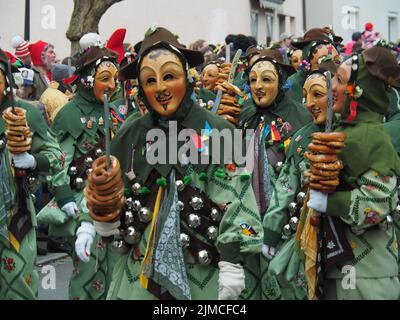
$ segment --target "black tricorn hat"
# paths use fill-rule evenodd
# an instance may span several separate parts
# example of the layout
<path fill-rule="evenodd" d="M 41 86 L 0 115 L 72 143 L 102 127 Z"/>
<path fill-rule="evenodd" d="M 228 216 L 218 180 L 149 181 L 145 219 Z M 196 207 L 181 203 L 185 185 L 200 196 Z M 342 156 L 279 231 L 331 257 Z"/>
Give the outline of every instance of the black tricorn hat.
<path fill-rule="evenodd" d="M 400 88 L 400 66 L 397 61 L 391 50 L 387 48 L 376 46 L 373 47 L 362 52 L 367 70 L 372 75 L 376 77 L 392 87 Z"/>
<path fill-rule="evenodd" d="M 281 53 L 278 49 L 263 49 L 259 54 L 259 58 L 254 62 L 253 66 L 258 62 L 264 60 L 270 61 L 276 64 L 284 70 L 285 70 L 288 76 L 289 76 L 295 73 L 296 71 L 292 66 L 284 63 L 283 57 Z"/>
<path fill-rule="evenodd" d="M 97 47 L 92 47 L 83 53 L 78 59 L 76 63 L 76 69 L 75 74 L 79 75 L 80 74 L 88 67 L 90 66 L 99 59 L 106 57 L 117 62 L 118 56 L 118 54 L 106 48 L 102 47 L 99 47 L 95 46 Z"/>
<path fill-rule="evenodd" d="M 191 67 L 195 67 L 202 64 L 204 60 L 203 54 L 199 51 L 190 50 L 185 48 L 182 44 L 179 43 L 177 37 L 172 33 L 168 30 L 162 27 L 153 27 L 148 30 L 142 43 L 138 55 L 137 59 L 132 62 L 124 67 L 120 71 L 121 76 L 125 79 L 132 79 L 137 78 L 137 67 L 139 62 L 143 55 L 147 53 L 151 48 L 155 46 L 163 43 L 172 47 L 178 50 L 187 61 Z"/>
<path fill-rule="evenodd" d="M 318 41 L 329 43 L 336 45 L 340 44 L 343 40 L 344 39 L 339 36 L 335 36 L 328 28 L 321 29 L 323 28 L 313 28 L 306 32 L 304 36 L 302 41 L 294 41 L 292 42 L 292 46 L 298 49 L 302 49 L 311 42 Z"/>

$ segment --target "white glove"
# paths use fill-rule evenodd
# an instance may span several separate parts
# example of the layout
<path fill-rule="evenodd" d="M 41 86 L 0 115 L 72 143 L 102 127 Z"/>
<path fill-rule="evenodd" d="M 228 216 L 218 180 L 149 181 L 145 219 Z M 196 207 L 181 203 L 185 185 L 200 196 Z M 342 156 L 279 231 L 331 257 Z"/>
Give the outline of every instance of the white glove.
<path fill-rule="evenodd" d="M 63 211 L 70 217 L 75 218 L 77 217 L 78 210 L 77 206 L 75 202 L 69 202 L 65 204 L 61 209 Z"/>
<path fill-rule="evenodd" d="M 220 261 L 218 264 L 219 268 L 219 279 L 218 300 L 237 300 L 242 291 L 245 289 L 245 276 L 243 267 L 239 264 L 235 264 L 224 261 Z"/>
<path fill-rule="evenodd" d="M 94 227 L 92 223 L 86 222 L 84 221 L 78 229 L 76 234 L 77 238 L 75 244 L 75 250 L 77 254 L 81 261 L 86 262 L 88 262 L 90 258 L 90 250 L 94 240 L 95 235 L 95 231 Z"/>
<path fill-rule="evenodd" d="M 326 213 L 327 209 L 328 201 L 328 194 L 317 191 L 312 189 L 311 188 L 310 193 L 309 201 L 307 202 L 307 206 L 321 213 Z"/>
<path fill-rule="evenodd" d="M 276 249 L 267 245 L 263 244 L 262 247 L 262 252 L 265 257 L 269 260 L 272 260 L 276 254 Z"/>
<path fill-rule="evenodd" d="M 14 165 L 15 168 L 24 169 L 35 169 L 37 164 L 36 159 L 30 154 L 26 152 L 19 154 L 13 154 L 12 157 Z"/>
<path fill-rule="evenodd" d="M 120 230 L 118 228 L 120 225 L 120 221 L 118 220 L 115 222 L 100 222 L 94 221 L 94 227 L 96 231 L 99 235 L 103 237 L 107 237 L 111 236 L 118 235 L 120 234 Z"/>

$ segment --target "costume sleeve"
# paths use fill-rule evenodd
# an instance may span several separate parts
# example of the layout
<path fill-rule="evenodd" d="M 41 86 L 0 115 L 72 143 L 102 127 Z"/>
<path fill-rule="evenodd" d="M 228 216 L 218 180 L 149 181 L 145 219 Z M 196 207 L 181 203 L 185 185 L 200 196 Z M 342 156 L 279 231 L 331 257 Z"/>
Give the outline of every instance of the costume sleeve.
<path fill-rule="evenodd" d="M 68 172 L 70 165 L 73 160 L 74 155 L 75 151 L 75 141 L 73 137 L 69 135 L 65 135 L 62 141 L 60 141 L 60 147 L 63 153 L 64 162 L 63 169 L 53 176 L 51 181 L 49 185 L 51 189 L 60 208 L 64 205 L 69 202 L 74 201 L 74 194 L 70 186 L 70 178 Z"/>
<path fill-rule="evenodd" d="M 391 176 L 382 176 L 377 172 L 371 170 L 359 177 L 357 183 L 359 187 L 350 191 L 336 192 L 328 196 L 328 201 L 327 214 L 333 216 L 339 217 L 347 224 L 356 228 L 364 229 L 378 224 L 390 214 L 396 206 L 397 200 L 397 179 L 395 175 Z"/>
<path fill-rule="evenodd" d="M 47 134 L 46 139 L 38 135 L 34 135 L 32 146 L 32 154 L 36 161 L 37 165 L 34 171 L 34 173 L 45 175 L 53 175 L 61 171 L 63 167 L 63 156 L 59 145 L 51 130 L 47 130 Z"/>
<path fill-rule="evenodd" d="M 300 174 L 295 165 L 292 157 L 288 162 L 286 162 L 273 188 L 274 189 L 269 207 L 263 219 L 264 235 L 264 244 L 274 247 L 276 247 L 281 239 L 283 227 L 288 221 L 287 209 L 290 203 L 296 201 L 296 196 L 300 188 L 300 180 L 299 176 Z"/>
<path fill-rule="evenodd" d="M 260 253 L 263 239 L 263 230 L 260 216 L 251 184 L 251 179 L 244 179 L 239 174 L 235 174 L 223 169 L 214 169 L 213 172 L 208 172 L 209 179 L 207 185 L 206 192 L 213 202 L 220 205 L 226 204 L 226 210 L 219 225 L 219 234 L 216 244 L 220 254 L 221 261 L 226 261 L 234 263 L 239 263 L 244 261 L 246 255 Z"/>

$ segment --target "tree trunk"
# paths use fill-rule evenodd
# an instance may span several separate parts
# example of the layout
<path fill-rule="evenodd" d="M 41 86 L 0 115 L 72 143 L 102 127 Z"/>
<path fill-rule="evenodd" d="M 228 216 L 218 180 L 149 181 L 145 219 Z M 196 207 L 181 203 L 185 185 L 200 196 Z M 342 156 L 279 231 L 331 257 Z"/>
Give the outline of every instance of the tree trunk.
<path fill-rule="evenodd" d="M 79 50 L 79 41 L 81 37 L 85 34 L 90 32 L 94 32 L 98 33 L 98 26 L 101 18 L 107 10 L 109 8 L 114 4 L 123 1 L 121 0 L 74 0 L 74 9 L 71 18 L 70 22 L 69 27 L 66 33 L 67 38 L 71 41 L 71 56 L 75 55 Z"/>

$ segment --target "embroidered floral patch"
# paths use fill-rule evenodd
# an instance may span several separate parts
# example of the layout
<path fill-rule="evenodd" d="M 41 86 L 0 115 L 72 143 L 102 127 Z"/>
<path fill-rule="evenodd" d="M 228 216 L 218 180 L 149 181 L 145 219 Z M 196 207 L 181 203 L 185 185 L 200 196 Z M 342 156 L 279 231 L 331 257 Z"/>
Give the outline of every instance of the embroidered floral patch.
<path fill-rule="evenodd" d="M 252 226 L 246 223 L 241 223 L 240 226 L 242 230 L 242 234 L 245 235 L 247 235 L 253 237 L 257 235 L 257 233 Z"/>
<path fill-rule="evenodd" d="M 104 286 L 103 282 L 100 280 L 96 280 L 93 284 L 94 289 L 98 291 L 102 290 Z"/>
<path fill-rule="evenodd" d="M 364 211 L 364 212 L 366 216 L 365 222 L 369 224 L 377 224 L 381 222 L 381 219 L 383 215 L 381 213 L 370 208 L 366 208 Z"/>
<path fill-rule="evenodd" d="M 15 264 L 14 259 L 5 257 L 5 258 L 2 259 L 4 266 L 5 270 L 7 270 L 9 272 L 13 271 L 14 269 L 15 271 Z"/>

